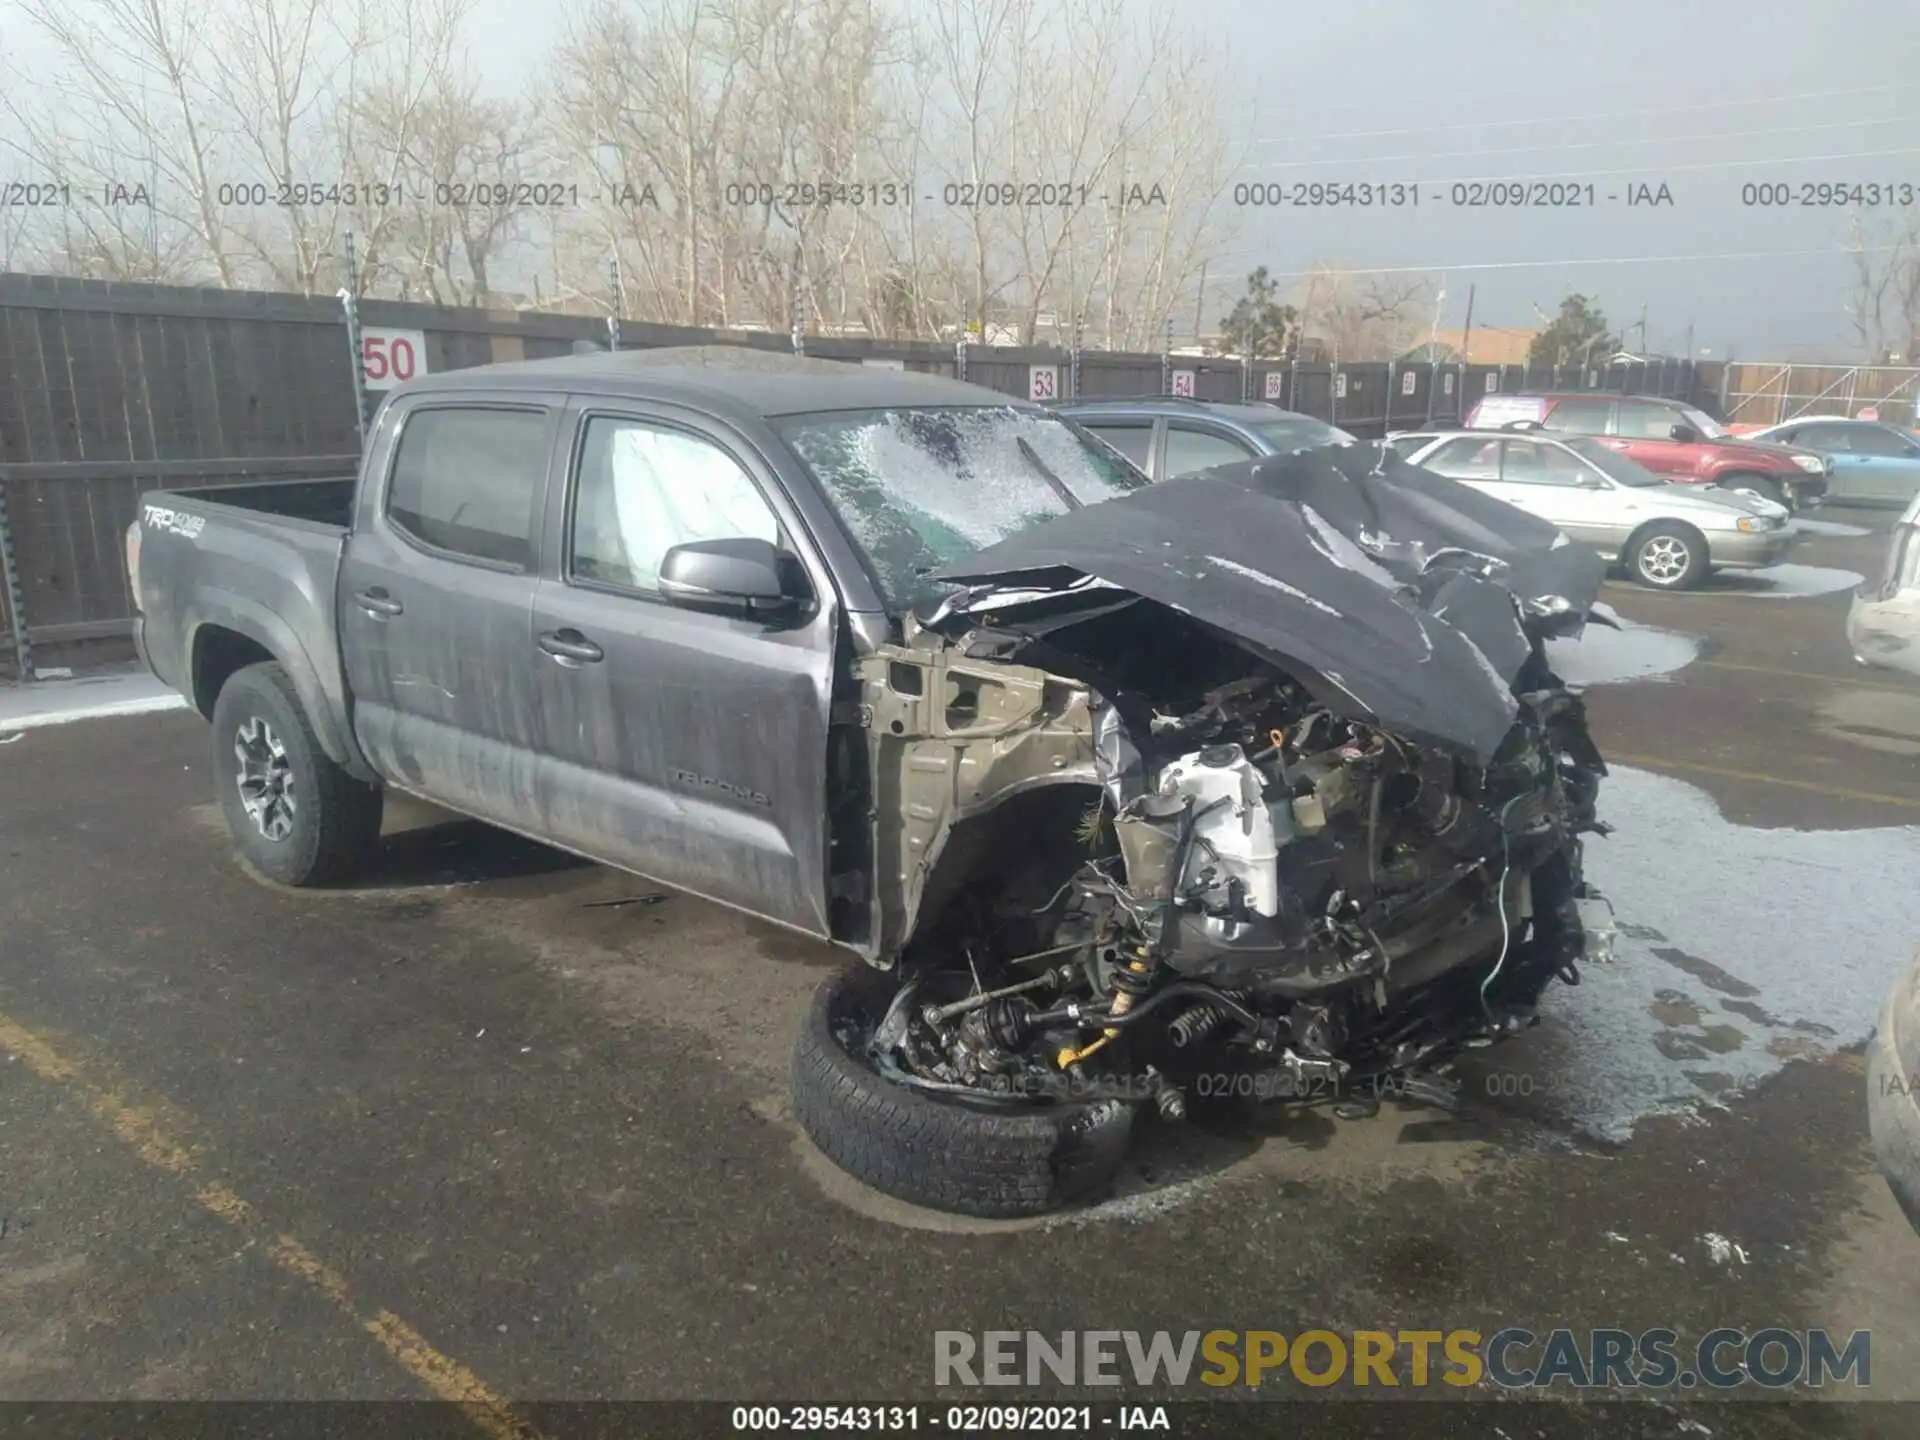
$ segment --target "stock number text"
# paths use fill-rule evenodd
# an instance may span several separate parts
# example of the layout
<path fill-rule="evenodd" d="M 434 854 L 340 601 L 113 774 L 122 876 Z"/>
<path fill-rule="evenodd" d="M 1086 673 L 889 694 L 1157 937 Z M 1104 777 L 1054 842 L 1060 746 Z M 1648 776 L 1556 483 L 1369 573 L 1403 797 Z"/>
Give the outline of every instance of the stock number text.
<path fill-rule="evenodd" d="M 1762 182 L 1743 184 L 1740 198 L 1744 206 L 1773 208 L 1788 207 L 1890 206 L 1904 208 L 1913 206 L 1920 195 L 1920 188 L 1914 182 Z"/>

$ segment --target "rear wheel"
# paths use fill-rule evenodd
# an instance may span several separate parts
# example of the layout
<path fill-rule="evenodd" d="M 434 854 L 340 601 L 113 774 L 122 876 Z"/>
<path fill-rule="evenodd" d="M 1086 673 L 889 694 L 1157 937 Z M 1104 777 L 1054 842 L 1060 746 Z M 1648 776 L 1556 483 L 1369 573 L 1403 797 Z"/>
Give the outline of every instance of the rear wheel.
<path fill-rule="evenodd" d="M 1693 587 L 1709 572 L 1709 555 L 1705 538 L 1693 527 L 1675 522 L 1660 522 L 1643 529 L 1634 536 L 1628 548 L 1628 566 L 1638 581 L 1653 588 L 1665 590 L 1681 590 Z"/>
<path fill-rule="evenodd" d="M 244 666 L 225 681 L 214 707 L 212 760 L 220 800 L 235 845 L 252 866 L 270 879 L 293 886 L 312 886 L 351 878 L 374 848 L 381 822 L 382 790 L 355 779 L 323 752 L 290 678 L 277 662 Z"/>

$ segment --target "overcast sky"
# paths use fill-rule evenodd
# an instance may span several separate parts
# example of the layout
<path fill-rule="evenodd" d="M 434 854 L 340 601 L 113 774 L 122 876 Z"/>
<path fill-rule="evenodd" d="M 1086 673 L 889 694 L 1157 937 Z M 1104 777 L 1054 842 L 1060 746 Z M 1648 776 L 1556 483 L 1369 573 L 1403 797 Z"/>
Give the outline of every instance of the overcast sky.
<path fill-rule="evenodd" d="M 1648 347 L 1680 354 L 1692 326 L 1694 351 L 1754 358 L 1853 354 L 1848 318 L 1847 210 L 1745 207 L 1742 185 L 1764 182 L 1909 182 L 1920 194 L 1920 75 L 1920 5 L 1842 0 L 1811 9 L 1801 0 L 1625 0 L 1569 5 L 1533 0 L 1331 0 L 1199 0 L 1192 23 L 1230 40 L 1239 83 L 1253 96 L 1237 140 L 1253 143 L 1249 181 L 1423 181 L 1417 210 L 1250 212 L 1225 267 L 1236 276 L 1264 262 L 1275 272 L 1303 271 L 1321 260 L 1352 267 L 1410 267 L 1445 277 L 1444 328 L 1461 325 L 1471 284 L 1475 324 L 1532 325 L 1571 291 L 1594 295 L 1618 328 L 1646 319 Z M 559 27 L 518 0 L 481 0 L 472 53 L 491 81 L 508 86 Z M 1525 210 L 1452 208 L 1450 181 L 1486 177 L 1554 177 L 1595 187 L 1595 208 Z M 1625 197 L 1636 183 L 1670 188 L 1672 206 L 1628 207 Z M 1891 228 L 1902 214 L 1883 208 L 1871 224 Z"/>
<path fill-rule="evenodd" d="M 1645 306 L 1648 348 L 1679 354 L 1692 327 L 1694 352 L 1753 359 L 1854 355 L 1848 321 L 1847 210 L 1747 207 L 1741 187 L 1758 182 L 1920 182 L 1920 81 L 1901 72 L 1920 63 L 1920 7 L 1903 0 L 1836 0 L 1812 9 L 1802 0 L 1617 0 L 1573 6 L 1534 0 L 1330 0 L 1199 0 L 1183 12 L 1231 46 L 1236 85 L 1250 100 L 1228 108 L 1253 158 L 1246 181 L 1420 181 L 1417 209 L 1250 211 L 1215 274 L 1229 277 L 1208 307 L 1224 309 L 1245 273 L 1259 263 L 1284 276 L 1324 261 L 1347 267 L 1400 267 L 1445 278 L 1443 328 L 1461 325 L 1471 284 L 1476 325 L 1532 325 L 1572 290 L 1596 296 L 1616 328 L 1634 324 Z M 480 0 L 468 44 L 491 89 L 520 90 L 561 27 L 556 12 L 513 0 Z M 1448 202 L 1453 180 L 1546 176 L 1595 187 L 1596 206 L 1573 209 L 1456 208 Z M 1670 190 L 1671 206 L 1629 207 L 1625 198 L 1636 184 Z M 14 58 L 31 60 L 34 45 L 12 24 L 4 38 Z M 1883 207 L 1868 223 L 1885 231 L 1903 216 Z"/>
<path fill-rule="evenodd" d="M 1815 9 L 1773 0 L 1620 0 L 1577 6 L 1470 1 L 1444 6 L 1389 0 L 1319 6 L 1216 0 L 1217 24 L 1232 27 L 1243 61 L 1271 73 L 1254 126 L 1264 175 L 1283 180 L 1365 178 L 1374 173 L 1440 180 L 1489 176 L 1556 176 L 1596 186 L 1595 210 L 1461 210 L 1423 202 L 1417 212 L 1312 214 L 1258 234 L 1253 255 L 1285 271 L 1324 257 L 1355 265 L 1449 268 L 1446 324 L 1460 324 L 1469 283 L 1477 286 L 1476 323 L 1533 324 L 1533 305 L 1551 311 L 1572 290 L 1597 295 L 1616 326 L 1646 313 L 1649 345 L 1678 354 L 1692 325 L 1695 348 L 1759 358 L 1802 347 L 1828 352 L 1851 339 L 1847 319 L 1846 211 L 1746 208 L 1741 186 L 1766 181 L 1920 181 L 1920 85 L 1908 71 L 1920 60 L 1920 7 L 1846 0 Z M 1635 181 L 1671 187 L 1673 206 L 1628 208 L 1625 189 Z M 1466 270 L 1506 262 L 1535 262 L 1525 268 Z M 1900 212 L 1883 209 L 1880 224 L 1898 223 Z M 1366 130 L 1402 132 L 1332 140 Z M 1728 256 L 1684 262 L 1664 256 Z"/>

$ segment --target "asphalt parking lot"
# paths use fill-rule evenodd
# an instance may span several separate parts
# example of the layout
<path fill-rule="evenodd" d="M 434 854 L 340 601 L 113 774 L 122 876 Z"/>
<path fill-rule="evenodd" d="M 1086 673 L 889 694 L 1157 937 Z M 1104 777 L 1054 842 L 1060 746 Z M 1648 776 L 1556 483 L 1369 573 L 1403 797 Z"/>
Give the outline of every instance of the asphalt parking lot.
<path fill-rule="evenodd" d="M 1920 1251 L 1867 1152 L 1860 1046 L 1885 987 L 1920 933 L 1920 685 L 1855 667 L 1842 634 L 1850 576 L 1878 569 L 1890 515 L 1831 513 L 1786 574 L 1669 596 L 1611 584 L 1605 599 L 1638 626 L 1592 650 L 1594 732 L 1618 772 L 1601 798 L 1616 835 L 1591 842 L 1589 870 L 1618 907 L 1617 958 L 1554 996 L 1541 1026 L 1509 1047 L 1472 1056 L 1462 1115 L 1387 1108 L 1369 1120 L 1261 1117 L 1145 1139 L 1120 1196 L 1089 1211 L 1020 1225 L 952 1221 L 864 1193 L 814 1155 L 786 1116 L 785 1068 L 798 1015 L 837 957 L 761 925 L 454 818 L 395 803 L 382 860 L 355 889 L 292 893 L 248 876 L 233 859 L 208 787 L 205 725 L 189 713 L 130 716 L 24 731 L 0 760 L 0 1399 L 468 1399 L 494 1434 L 505 1402 L 592 1398 L 871 1402 L 931 1398 L 935 1330 L 1672 1327 L 1872 1330 L 1874 1397 L 1920 1401 Z M 1862 1404 L 1778 1408 L 1677 1396 L 1633 1408 L 1647 1434 L 1912 1434 L 1913 1412 Z M 1581 1406 L 1582 1429 L 1623 1434 L 1618 1407 Z"/>

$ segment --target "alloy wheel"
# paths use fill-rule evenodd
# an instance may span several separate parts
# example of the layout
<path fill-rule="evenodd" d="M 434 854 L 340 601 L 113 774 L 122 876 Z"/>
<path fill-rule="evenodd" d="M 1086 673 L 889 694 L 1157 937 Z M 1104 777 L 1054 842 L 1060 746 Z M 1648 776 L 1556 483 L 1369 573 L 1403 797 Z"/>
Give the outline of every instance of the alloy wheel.
<path fill-rule="evenodd" d="M 1643 576 L 1650 581 L 1660 584 L 1671 584 L 1685 574 L 1691 562 L 1691 554 L 1687 545 L 1676 536 L 1660 535 L 1649 539 L 1641 548 L 1638 559 L 1638 566 Z"/>
<path fill-rule="evenodd" d="M 238 763 L 237 785 L 243 807 L 263 837 L 272 842 L 284 842 L 292 833 L 296 811 L 295 778 L 285 746 L 267 721 L 255 715 L 238 726 L 234 748 Z"/>

